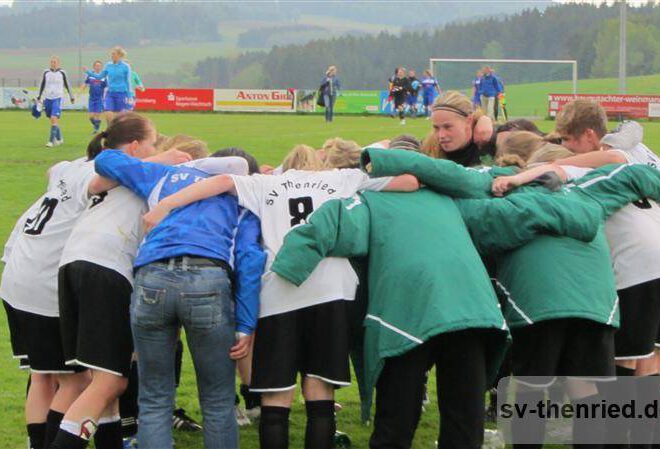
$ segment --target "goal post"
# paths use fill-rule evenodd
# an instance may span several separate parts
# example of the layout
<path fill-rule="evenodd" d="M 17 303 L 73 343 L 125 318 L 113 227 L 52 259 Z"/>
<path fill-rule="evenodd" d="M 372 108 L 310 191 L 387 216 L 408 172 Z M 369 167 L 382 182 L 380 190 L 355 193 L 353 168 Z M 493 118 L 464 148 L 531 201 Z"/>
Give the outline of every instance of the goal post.
<path fill-rule="evenodd" d="M 576 60 L 524 59 L 506 59 L 430 58 L 429 63 L 430 71 L 437 80 L 441 89 L 462 91 L 471 96 L 472 84 L 477 72 L 486 66 L 491 66 L 503 82 L 507 98 L 510 102 L 509 107 L 517 116 L 539 116 L 547 114 L 547 94 L 556 93 L 578 94 L 578 66 Z"/>
<path fill-rule="evenodd" d="M 577 68 L 577 60 L 557 60 L 527 59 L 463 59 L 441 58 L 430 58 L 430 70 L 434 77 L 439 78 L 439 73 L 435 66 L 439 63 L 463 63 L 480 66 L 495 64 L 552 64 L 571 65 L 571 77 L 573 94 L 577 94 L 578 69 Z"/>

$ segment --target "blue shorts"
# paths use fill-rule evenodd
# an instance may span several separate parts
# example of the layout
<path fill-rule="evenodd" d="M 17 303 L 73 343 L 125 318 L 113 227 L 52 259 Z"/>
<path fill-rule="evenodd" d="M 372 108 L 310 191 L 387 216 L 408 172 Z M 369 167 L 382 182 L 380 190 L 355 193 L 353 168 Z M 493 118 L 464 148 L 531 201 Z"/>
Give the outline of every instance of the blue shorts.
<path fill-rule="evenodd" d="M 93 113 L 100 113 L 104 111 L 103 97 L 95 98 L 91 98 L 90 96 L 88 103 L 88 112 Z"/>
<path fill-rule="evenodd" d="M 127 100 L 128 96 L 126 92 L 106 92 L 104 100 L 104 110 L 114 112 L 120 112 L 124 111 L 128 109 L 128 104 Z"/>
<path fill-rule="evenodd" d="M 406 99 L 406 103 L 410 106 L 412 106 L 416 105 L 417 101 L 417 95 L 412 94 L 408 94 Z"/>
<path fill-rule="evenodd" d="M 132 111 L 135 109 L 135 105 L 136 97 L 134 96 L 132 97 L 128 97 L 127 100 L 127 107 L 126 105 L 127 110 Z"/>
<path fill-rule="evenodd" d="M 432 105 L 435 98 L 434 92 L 429 92 L 431 93 L 425 93 L 423 96 L 423 103 L 425 107 L 431 106 Z"/>
<path fill-rule="evenodd" d="M 45 99 L 43 104 L 44 106 L 44 110 L 46 117 L 50 118 L 52 116 L 59 118 L 61 115 L 62 110 L 61 106 L 62 98 L 57 98 L 55 99 Z"/>

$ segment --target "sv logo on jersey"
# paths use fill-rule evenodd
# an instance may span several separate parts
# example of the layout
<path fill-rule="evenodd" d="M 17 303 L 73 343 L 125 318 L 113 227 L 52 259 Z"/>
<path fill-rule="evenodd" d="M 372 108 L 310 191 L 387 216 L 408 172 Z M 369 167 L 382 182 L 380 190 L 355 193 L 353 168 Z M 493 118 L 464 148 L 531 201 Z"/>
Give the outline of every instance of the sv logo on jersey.
<path fill-rule="evenodd" d="M 171 175 L 170 180 L 172 183 L 176 183 L 180 181 L 184 181 L 191 177 L 193 178 L 193 182 L 195 183 L 205 179 L 205 178 L 190 174 L 191 173 L 176 173 L 176 174 Z"/>

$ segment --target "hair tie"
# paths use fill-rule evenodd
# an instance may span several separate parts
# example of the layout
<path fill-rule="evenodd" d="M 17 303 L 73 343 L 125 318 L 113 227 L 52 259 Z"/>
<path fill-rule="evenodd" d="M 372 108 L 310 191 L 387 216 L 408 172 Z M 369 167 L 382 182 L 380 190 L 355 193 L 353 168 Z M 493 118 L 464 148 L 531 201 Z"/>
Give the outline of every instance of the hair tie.
<path fill-rule="evenodd" d="M 107 138 L 108 136 L 107 132 L 106 131 L 102 131 L 100 134 L 102 138 Z"/>
<path fill-rule="evenodd" d="M 469 114 L 459 109 L 449 105 L 443 104 L 437 104 L 439 105 L 434 105 L 432 108 L 433 111 L 444 110 L 448 111 L 453 112 L 464 117 L 468 117 Z"/>

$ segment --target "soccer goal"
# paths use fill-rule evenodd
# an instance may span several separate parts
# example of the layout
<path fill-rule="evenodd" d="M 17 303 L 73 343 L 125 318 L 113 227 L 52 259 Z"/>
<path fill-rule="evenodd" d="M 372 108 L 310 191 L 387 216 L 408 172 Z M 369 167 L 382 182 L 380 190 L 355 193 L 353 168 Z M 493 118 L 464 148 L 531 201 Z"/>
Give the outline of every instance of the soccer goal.
<path fill-rule="evenodd" d="M 472 97 L 472 84 L 478 71 L 487 66 L 491 67 L 504 84 L 509 115 L 519 117 L 541 117 L 547 115 L 547 96 L 551 93 L 569 93 L 576 94 L 578 89 L 578 72 L 577 61 L 573 60 L 477 59 L 460 59 L 430 58 L 430 70 L 437 79 L 441 90 L 459 90 Z"/>

